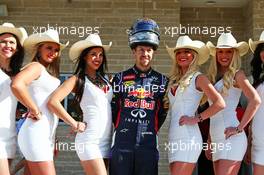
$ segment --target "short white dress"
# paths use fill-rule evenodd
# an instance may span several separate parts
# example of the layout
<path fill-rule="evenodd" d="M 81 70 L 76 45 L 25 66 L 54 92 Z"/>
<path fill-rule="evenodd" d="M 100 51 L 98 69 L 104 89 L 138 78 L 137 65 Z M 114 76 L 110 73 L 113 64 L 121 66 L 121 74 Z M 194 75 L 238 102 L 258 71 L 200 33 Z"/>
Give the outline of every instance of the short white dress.
<path fill-rule="evenodd" d="M 76 147 L 76 151 L 80 160 L 84 161 L 85 160 L 89 160 L 99 158 L 109 158 L 110 149 L 111 143 L 112 127 L 111 102 L 113 93 L 112 88 L 108 82 L 107 88 L 104 91 L 95 85 L 85 76 L 85 85 L 83 95 L 80 104 L 83 114 L 83 121 L 87 123 L 87 127 L 85 131 L 81 133 L 77 133 L 75 140 Z M 108 81 L 105 79 L 106 83 Z"/>
<path fill-rule="evenodd" d="M 11 90 L 10 85 L 11 81 L 10 77 L 6 74 L 0 69 L 0 112 L 1 110 L 0 119 L 0 159 L 12 159 L 15 157 L 16 149 L 16 143 L 17 137 L 15 123 L 16 113 L 17 101 Z"/>
<path fill-rule="evenodd" d="M 31 82 L 29 86 L 29 91 L 31 96 L 39 108 L 42 113 L 41 119 L 36 121 L 28 117 L 20 129 L 18 136 L 18 143 L 21 151 L 25 157 L 25 159 L 31 161 L 35 162 L 42 161 L 51 161 L 53 160 L 55 133 L 58 123 L 58 118 L 48 110 L 47 106 L 47 102 L 50 95 L 60 84 L 60 80 L 52 76 L 46 71 L 45 67 L 41 66 L 41 73 L 39 78 Z"/>
<path fill-rule="evenodd" d="M 261 102 L 262 101 L 253 119 L 252 124 L 252 157 L 251 155 L 252 161 L 253 163 L 264 166 L 264 136 L 263 132 L 264 126 L 264 83 L 262 83 L 256 89 L 261 98 Z"/>
<path fill-rule="evenodd" d="M 210 118 L 210 133 L 213 150 L 212 158 L 214 162 L 215 161 L 222 159 L 226 160 L 239 161 L 243 160 L 247 147 L 247 139 L 246 135 L 244 131 L 232 136 L 225 140 L 225 136 L 224 132 L 226 128 L 231 127 L 236 127 L 240 124 L 236 114 L 236 109 L 238 105 L 242 90 L 233 86 L 228 89 L 228 95 L 222 97 L 225 101 L 226 107 Z M 223 79 L 220 79 L 214 86 L 217 91 L 221 92 L 223 85 Z"/>
<path fill-rule="evenodd" d="M 168 94 L 170 104 L 169 115 L 171 115 L 171 119 L 169 129 L 169 142 L 170 148 L 168 154 L 169 163 L 177 161 L 179 162 L 196 163 L 202 150 L 202 145 L 203 143 L 201 133 L 198 124 L 192 125 L 187 125 L 179 126 L 179 120 L 181 116 L 186 115 L 191 117 L 195 116 L 195 112 L 196 112 L 203 94 L 204 93 L 196 89 L 195 81 L 200 72 L 196 72 L 191 79 L 189 86 L 182 90 L 178 87 L 174 96 L 170 90 Z"/>

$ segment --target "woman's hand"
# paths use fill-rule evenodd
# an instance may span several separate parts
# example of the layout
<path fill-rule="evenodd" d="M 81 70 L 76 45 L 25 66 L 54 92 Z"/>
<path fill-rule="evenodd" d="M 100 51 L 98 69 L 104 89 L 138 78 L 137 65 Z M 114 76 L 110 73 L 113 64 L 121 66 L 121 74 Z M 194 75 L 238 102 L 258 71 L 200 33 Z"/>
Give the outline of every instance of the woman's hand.
<path fill-rule="evenodd" d="M 84 132 L 87 126 L 87 123 L 83 122 L 80 122 L 78 120 L 76 126 L 72 127 L 72 130 L 75 132 L 80 132 L 80 133 Z"/>
<path fill-rule="evenodd" d="M 208 145 L 208 149 L 205 150 L 205 155 L 208 160 L 212 160 L 212 152 L 211 145 Z"/>
<path fill-rule="evenodd" d="M 197 117 L 190 117 L 186 115 L 183 115 L 179 120 L 179 124 L 180 126 L 185 125 L 194 125 L 198 123 L 199 122 L 199 118 Z"/>
<path fill-rule="evenodd" d="M 209 149 L 205 149 L 205 155 L 208 160 L 212 160 L 212 148 L 211 139 L 209 135 L 207 142 L 206 141 L 207 147 Z"/>
<path fill-rule="evenodd" d="M 40 120 L 42 116 L 42 114 L 40 110 L 29 110 L 28 115 L 27 113 L 27 117 L 32 119 L 35 120 Z"/>
<path fill-rule="evenodd" d="M 227 128 L 226 128 L 224 132 L 225 136 L 226 140 L 227 139 L 233 135 L 235 135 L 239 133 L 238 128 L 239 127 L 229 127 Z"/>

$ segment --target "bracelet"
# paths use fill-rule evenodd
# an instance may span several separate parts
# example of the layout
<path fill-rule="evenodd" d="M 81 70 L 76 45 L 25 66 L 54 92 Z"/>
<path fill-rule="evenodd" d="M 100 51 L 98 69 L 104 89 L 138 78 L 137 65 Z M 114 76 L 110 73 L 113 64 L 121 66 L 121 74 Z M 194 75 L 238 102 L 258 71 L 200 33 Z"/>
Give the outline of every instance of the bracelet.
<path fill-rule="evenodd" d="M 203 122 L 203 119 L 201 115 L 199 113 L 197 116 L 199 120 L 199 122 Z"/>
<path fill-rule="evenodd" d="M 239 133 L 240 133 L 244 130 L 240 130 L 238 126 L 236 128 L 236 132 Z"/>
<path fill-rule="evenodd" d="M 32 112 L 34 111 L 30 109 L 27 111 L 33 115 L 37 115 L 36 116 L 40 114 L 41 113 L 40 110 L 36 110 L 38 111 L 36 113 Z"/>

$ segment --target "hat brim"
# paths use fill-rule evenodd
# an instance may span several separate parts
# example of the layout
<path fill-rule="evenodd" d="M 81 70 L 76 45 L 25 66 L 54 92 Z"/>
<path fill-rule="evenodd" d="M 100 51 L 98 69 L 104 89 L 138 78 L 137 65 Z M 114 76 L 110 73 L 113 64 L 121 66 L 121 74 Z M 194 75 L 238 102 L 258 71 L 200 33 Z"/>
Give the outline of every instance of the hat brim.
<path fill-rule="evenodd" d="M 82 51 L 88 48 L 93 47 L 99 47 L 103 48 L 105 53 L 107 53 L 110 49 L 112 45 L 112 41 L 111 43 L 110 41 L 108 45 L 100 45 L 92 44 L 86 41 L 86 40 L 82 40 L 77 42 L 72 45 L 69 51 L 69 55 L 70 59 L 74 62 L 76 62 Z"/>
<path fill-rule="evenodd" d="M 14 27 L 0 26 L 0 34 L 6 33 L 10 33 L 16 36 L 17 36 L 17 37 L 19 40 L 21 45 L 23 45 L 24 41 L 27 37 L 28 36 L 26 30 L 22 27 L 18 28 Z"/>
<path fill-rule="evenodd" d="M 198 53 L 197 54 L 198 64 L 201 65 L 205 63 L 209 58 L 209 51 L 207 47 L 205 46 L 200 47 L 200 48 L 192 46 L 187 46 L 189 45 L 179 47 L 169 48 L 166 44 L 166 47 L 167 51 L 172 59 L 175 60 L 175 54 L 176 50 L 184 48 L 185 49 L 189 49 L 193 50 Z"/>
<path fill-rule="evenodd" d="M 250 37 L 249 42 L 249 46 L 250 50 L 254 53 L 255 50 L 258 44 L 264 43 L 264 40 L 257 41 L 253 41 Z"/>
<path fill-rule="evenodd" d="M 37 34 L 33 34 L 29 36 L 24 42 L 24 47 L 27 52 L 32 53 L 32 52 L 35 48 L 36 45 L 43 42 L 50 42 L 57 43 L 60 47 L 60 52 L 69 44 L 69 40 L 67 43 L 63 44 L 58 42 L 52 38 L 46 35 Z"/>
<path fill-rule="evenodd" d="M 210 55 L 215 56 L 216 54 L 216 48 L 234 48 L 238 50 L 240 56 L 241 56 L 245 55 L 248 51 L 249 47 L 247 43 L 245 42 L 240 42 L 235 45 L 237 46 L 215 46 L 212 42 L 208 41 L 206 45 L 208 47 L 210 54 Z"/>

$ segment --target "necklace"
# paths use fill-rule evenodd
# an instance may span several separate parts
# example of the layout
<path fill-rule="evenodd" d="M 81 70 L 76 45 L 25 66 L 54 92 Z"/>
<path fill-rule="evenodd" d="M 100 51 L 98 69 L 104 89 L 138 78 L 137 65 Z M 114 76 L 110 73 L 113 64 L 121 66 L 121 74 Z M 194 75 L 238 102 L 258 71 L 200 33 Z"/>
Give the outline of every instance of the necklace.
<path fill-rule="evenodd" d="M 101 89 L 103 89 L 104 91 L 105 87 L 109 86 L 107 84 L 101 77 L 97 72 L 95 77 L 90 77 L 87 73 L 86 75 L 89 80 L 95 85 Z"/>

